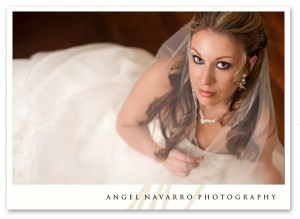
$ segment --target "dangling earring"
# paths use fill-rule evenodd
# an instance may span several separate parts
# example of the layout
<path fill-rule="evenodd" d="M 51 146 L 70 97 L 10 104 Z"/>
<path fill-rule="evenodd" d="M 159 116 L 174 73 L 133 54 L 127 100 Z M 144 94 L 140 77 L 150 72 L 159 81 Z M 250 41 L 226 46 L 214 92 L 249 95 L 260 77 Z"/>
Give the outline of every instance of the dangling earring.
<path fill-rule="evenodd" d="M 245 90 L 247 89 L 243 86 L 246 85 L 246 76 L 248 75 L 244 74 L 243 74 L 240 81 L 238 89 L 240 91 Z"/>

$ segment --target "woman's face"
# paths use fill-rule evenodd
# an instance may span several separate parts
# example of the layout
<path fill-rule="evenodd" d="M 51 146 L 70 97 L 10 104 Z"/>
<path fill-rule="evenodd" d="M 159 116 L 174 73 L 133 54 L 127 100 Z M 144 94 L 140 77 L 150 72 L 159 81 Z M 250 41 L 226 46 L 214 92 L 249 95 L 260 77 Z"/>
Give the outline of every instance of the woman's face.
<path fill-rule="evenodd" d="M 209 30 L 202 30 L 192 35 L 189 59 L 189 69 L 190 77 L 193 89 L 201 105 L 206 106 L 227 106 L 229 102 L 231 102 L 232 97 L 238 86 L 238 85 L 234 83 L 234 76 L 241 66 L 242 58 L 241 50 L 239 48 L 227 35 L 213 32 Z"/>

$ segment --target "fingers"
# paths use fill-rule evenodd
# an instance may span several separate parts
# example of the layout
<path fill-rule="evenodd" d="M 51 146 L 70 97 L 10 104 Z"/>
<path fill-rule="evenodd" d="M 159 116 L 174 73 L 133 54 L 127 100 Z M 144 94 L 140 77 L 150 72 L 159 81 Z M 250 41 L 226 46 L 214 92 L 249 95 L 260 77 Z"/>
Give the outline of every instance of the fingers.
<path fill-rule="evenodd" d="M 201 161 L 202 159 L 203 161 L 203 156 L 193 157 L 187 155 L 180 151 L 176 150 L 172 150 L 169 154 L 169 155 L 165 163 L 166 166 L 172 174 L 183 177 L 189 175 L 191 170 L 199 166 Z"/>
<path fill-rule="evenodd" d="M 180 160 L 176 158 L 171 158 L 170 160 L 170 164 L 180 171 L 185 171 L 193 169 L 199 166 L 199 163 L 197 162 L 190 163 L 192 162 L 187 162 Z"/>
<path fill-rule="evenodd" d="M 187 171 L 183 172 L 173 172 L 173 175 L 177 176 L 182 177 L 188 176 L 190 173 L 190 171 Z"/>
<path fill-rule="evenodd" d="M 169 156 L 170 156 L 182 162 L 189 163 L 196 163 L 198 161 L 199 157 L 192 157 L 185 154 L 177 150 L 173 150 L 171 151 Z"/>

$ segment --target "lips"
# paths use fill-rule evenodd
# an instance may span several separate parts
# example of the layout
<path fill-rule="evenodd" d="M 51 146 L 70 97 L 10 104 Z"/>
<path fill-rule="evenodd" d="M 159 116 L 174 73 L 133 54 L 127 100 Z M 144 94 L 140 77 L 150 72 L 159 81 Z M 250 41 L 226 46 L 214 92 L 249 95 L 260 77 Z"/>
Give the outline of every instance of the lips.
<path fill-rule="evenodd" d="M 200 95 L 203 97 L 209 98 L 215 96 L 216 94 L 216 92 L 211 91 L 202 89 L 198 89 Z"/>

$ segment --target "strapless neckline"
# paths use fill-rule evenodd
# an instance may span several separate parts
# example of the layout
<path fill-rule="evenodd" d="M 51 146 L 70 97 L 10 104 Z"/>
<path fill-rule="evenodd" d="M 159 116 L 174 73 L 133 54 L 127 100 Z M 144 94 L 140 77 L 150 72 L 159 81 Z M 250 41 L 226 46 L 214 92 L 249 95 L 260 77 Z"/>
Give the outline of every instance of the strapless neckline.
<path fill-rule="evenodd" d="M 220 153 L 212 152 L 208 150 L 203 149 L 199 147 L 198 147 L 189 141 L 189 139 L 185 138 L 180 142 L 178 143 L 177 148 L 188 154 L 190 154 L 196 156 L 205 156 L 205 158 L 209 158 L 213 157 L 217 159 L 227 160 L 236 159 L 236 156 L 232 155 L 233 154 Z"/>

